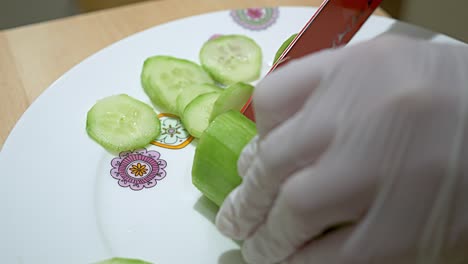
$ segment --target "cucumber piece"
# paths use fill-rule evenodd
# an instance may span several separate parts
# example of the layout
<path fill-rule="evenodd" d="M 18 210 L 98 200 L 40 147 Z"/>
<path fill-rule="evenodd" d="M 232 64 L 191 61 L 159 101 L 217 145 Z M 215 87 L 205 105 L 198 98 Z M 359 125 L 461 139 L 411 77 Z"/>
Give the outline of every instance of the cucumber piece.
<path fill-rule="evenodd" d="M 279 58 L 286 49 L 295 38 L 298 34 L 296 33 L 292 35 L 287 39 L 285 40 L 277 51 L 275 55 L 273 64 L 275 64 Z"/>
<path fill-rule="evenodd" d="M 185 89 L 178 95 L 176 100 L 177 112 L 183 114 L 183 110 L 184 111 L 186 106 L 194 99 L 198 96 L 205 93 L 216 92 L 221 92 L 224 90 L 223 89 L 215 85 L 209 84 L 195 84 L 190 86 Z"/>
<path fill-rule="evenodd" d="M 190 102 L 185 109 L 181 119 L 185 127 L 190 134 L 195 138 L 199 138 L 204 131 L 209 125 L 209 120 L 215 102 L 221 94 L 218 92 L 213 92 L 200 95 Z"/>
<path fill-rule="evenodd" d="M 114 258 L 106 260 L 105 260 L 95 263 L 96 264 L 152 264 L 152 263 L 137 259 L 121 258 Z"/>
<path fill-rule="evenodd" d="M 216 101 L 213 108 L 210 118 L 210 122 L 216 118 L 219 115 L 230 110 L 240 111 L 247 102 L 251 96 L 253 92 L 254 88 L 252 85 L 244 83 L 237 83 L 230 86 L 224 90 Z"/>
<path fill-rule="evenodd" d="M 205 70 L 218 82 L 225 85 L 229 85 L 238 82 L 250 82 L 259 78 L 261 73 L 262 61 L 262 51 L 258 44 L 252 39 L 243 35 L 224 35 L 217 38 L 209 40 L 202 46 L 200 53 L 200 61 Z"/>
<path fill-rule="evenodd" d="M 220 115 L 213 120 L 200 138 L 195 153 L 192 169 L 192 182 L 204 195 L 218 206 L 222 204 L 227 195 L 240 184 L 242 180 L 238 173 L 237 166 L 237 162 L 242 150 L 257 133 L 255 123 L 237 111 L 231 110 Z"/>
<path fill-rule="evenodd" d="M 145 92 L 148 95 L 155 106 L 159 107 L 170 113 L 178 115 L 182 113 L 177 113 L 176 102 L 176 98 L 183 89 L 193 84 L 209 83 L 214 85 L 214 82 L 207 72 L 205 72 L 201 66 L 191 61 L 170 56 L 157 55 L 146 59 L 144 63 L 141 75 L 141 82 Z"/>
<path fill-rule="evenodd" d="M 107 97 L 98 101 L 87 113 L 86 130 L 90 137 L 106 149 L 112 152 L 117 152 L 137 149 L 145 146 L 160 135 L 160 122 L 154 110 L 148 105 L 125 94 L 120 94 Z"/>

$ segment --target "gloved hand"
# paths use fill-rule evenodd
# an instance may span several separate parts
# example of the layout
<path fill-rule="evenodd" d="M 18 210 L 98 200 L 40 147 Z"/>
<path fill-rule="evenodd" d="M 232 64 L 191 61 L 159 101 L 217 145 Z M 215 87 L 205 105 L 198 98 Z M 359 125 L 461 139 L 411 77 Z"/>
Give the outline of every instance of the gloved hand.
<path fill-rule="evenodd" d="M 258 84 L 253 98 L 259 135 L 243 150 L 238 166 L 244 182 L 227 197 L 215 221 L 220 231 L 233 239 L 244 240 L 242 251 L 245 261 L 256 264 L 277 263 L 342 264 L 467 263 L 468 257 L 468 48 L 464 46 L 453 46 L 393 36 L 387 36 L 335 50 L 325 51 L 291 62 L 268 76 Z M 344 224 L 332 231 L 323 233 L 328 227 Z"/>

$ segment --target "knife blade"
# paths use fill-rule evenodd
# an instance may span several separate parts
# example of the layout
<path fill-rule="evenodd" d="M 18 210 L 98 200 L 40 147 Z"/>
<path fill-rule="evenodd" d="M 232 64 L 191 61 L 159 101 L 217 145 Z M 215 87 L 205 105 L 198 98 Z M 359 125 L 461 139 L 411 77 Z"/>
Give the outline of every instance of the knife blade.
<path fill-rule="evenodd" d="M 285 50 L 268 72 L 267 75 L 276 69 L 287 64 L 291 60 L 325 49 L 336 48 L 347 44 L 358 31 L 383 0 L 325 0 Z M 253 121 L 255 121 L 254 111 L 251 97 L 241 110 L 244 115 Z"/>

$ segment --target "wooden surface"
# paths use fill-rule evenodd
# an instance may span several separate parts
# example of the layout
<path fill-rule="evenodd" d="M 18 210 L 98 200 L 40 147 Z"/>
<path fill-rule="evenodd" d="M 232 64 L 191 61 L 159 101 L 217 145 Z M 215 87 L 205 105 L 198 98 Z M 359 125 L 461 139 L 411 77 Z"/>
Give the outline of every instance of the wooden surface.
<path fill-rule="evenodd" d="M 12 29 L 0 32 L 0 149 L 14 125 L 28 107 L 51 83 L 76 64 L 101 49 L 127 36 L 162 23 L 192 15 L 221 10 L 239 8 L 266 6 L 319 6 L 322 1 L 316 0 L 201 0 L 197 1 L 189 0 L 160 0 L 146 2 L 90 13 L 68 18 Z M 387 16 L 385 12 L 378 10 L 375 14 Z"/>

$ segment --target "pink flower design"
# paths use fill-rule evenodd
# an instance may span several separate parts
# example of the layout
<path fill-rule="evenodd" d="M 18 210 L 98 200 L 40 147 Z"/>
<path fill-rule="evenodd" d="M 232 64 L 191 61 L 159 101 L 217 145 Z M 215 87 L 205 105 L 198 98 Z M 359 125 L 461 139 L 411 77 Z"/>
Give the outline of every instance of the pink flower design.
<path fill-rule="evenodd" d="M 119 157 L 114 158 L 111 162 L 112 168 L 110 172 L 111 176 L 118 181 L 118 184 L 123 187 L 128 187 L 133 190 L 141 190 L 144 188 L 150 188 L 155 186 L 159 180 L 162 180 L 166 175 L 165 169 L 167 165 L 166 161 L 160 158 L 160 153 L 156 151 L 149 151 L 145 149 L 141 149 L 132 152 L 130 151 L 121 152 Z"/>
<path fill-rule="evenodd" d="M 264 14 L 264 12 L 262 8 L 248 8 L 246 11 L 247 16 L 248 16 L 253 19 L 257 19 L 261 18 Z"/>
<path fill-rule="evenodd" d="M 279 16 L 279 8 L 275 7 L 276 8 L 251 8 L 243 9 L 231 10 L 230 15 L 236 23 L 245 28 L 251 30 L 257 31 L 264 30 L 268 28 L 274 24 L 277 20 Z"/>

